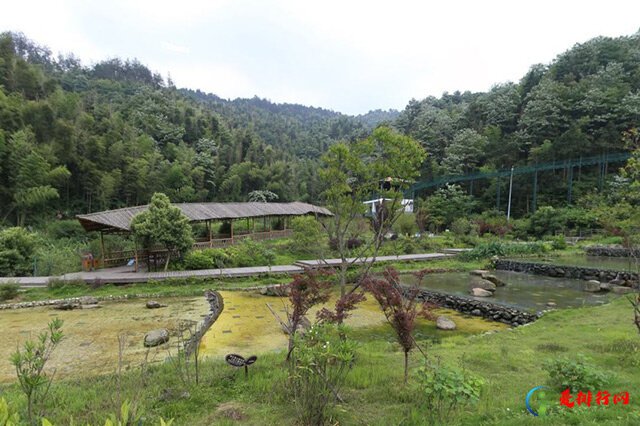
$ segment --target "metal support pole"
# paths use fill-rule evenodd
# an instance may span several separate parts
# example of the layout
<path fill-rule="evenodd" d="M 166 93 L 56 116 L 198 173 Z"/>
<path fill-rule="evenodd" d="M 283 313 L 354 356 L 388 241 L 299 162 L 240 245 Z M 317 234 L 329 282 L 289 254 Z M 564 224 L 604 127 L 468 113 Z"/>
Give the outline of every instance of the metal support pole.
<path fill-rule="evenodd" d="M 508 202 L 507 219 L 508 223 L 510 221 L 511 205 L 512 196 L 513 176 L 514 168 L 512 165 L 511 169 L 510 180 L 509 189 Z"/>
<path fill-rule="evenodd" d="M 538 182 L 537 169 L 534 173 L 533 187 L 532 206 L 532 213 L 535 213 L 537 208 L 537 184 Z"/>

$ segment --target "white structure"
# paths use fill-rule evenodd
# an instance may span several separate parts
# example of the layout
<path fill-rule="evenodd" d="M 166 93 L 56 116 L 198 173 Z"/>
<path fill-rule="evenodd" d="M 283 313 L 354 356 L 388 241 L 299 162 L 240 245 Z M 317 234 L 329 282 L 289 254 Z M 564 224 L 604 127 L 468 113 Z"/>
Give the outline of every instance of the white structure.
<path fill-rule="evenodd" d="M 371 200 L 363 202 L 369 207 L 369 214 L 374 215 L 376 214 L 378 206 L 379 206 L 385 201 L 393 202 L 393 200 L 389 198 L 379 198 Z M 413 209 L 414 199 L 401 199 L 401 205 L 405 213 L 413 213 Z"/>

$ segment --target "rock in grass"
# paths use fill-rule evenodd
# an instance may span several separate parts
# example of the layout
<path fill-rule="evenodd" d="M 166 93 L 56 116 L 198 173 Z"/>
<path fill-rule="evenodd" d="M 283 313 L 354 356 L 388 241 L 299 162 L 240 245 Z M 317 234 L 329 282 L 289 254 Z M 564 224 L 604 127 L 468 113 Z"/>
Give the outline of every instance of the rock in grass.
<path fill-rule="evenodd" d="M 456 326 L 455 322 L 448 317 L 444 316 L 438 316 L 436 320 L 436 325 L 437 329 L 444 330 L 455 330 Z"/>
<path fill-rule="evenodd" d="M 159 329 L 148 332 L 145 336 L 144 341 L 144 347 L 154 347 L 160 345 L 169 341 L 169 334 L 168 330 L 164 329 Z"/>
<path fill-rule="evenodd" d="M 487 290 L 480 288 L 472 288 L 470 292 L 470 294 L 476 297 L 490 297 L 494 294 L 493 293 Z"/>

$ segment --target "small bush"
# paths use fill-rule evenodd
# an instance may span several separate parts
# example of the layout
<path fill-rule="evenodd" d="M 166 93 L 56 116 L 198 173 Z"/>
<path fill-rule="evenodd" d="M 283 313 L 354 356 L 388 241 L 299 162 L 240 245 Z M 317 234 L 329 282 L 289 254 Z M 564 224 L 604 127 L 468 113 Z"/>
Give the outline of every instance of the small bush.
<path fill-rule="evenodd" d="M 480 244 L 470 251 L 460 255 L 461 258 L 467 260 L 476 260 L 489 258 L 494 256 L 498 256 L 502 257 L 507 256 L 514 256 L 540 254 L 548 251 L 548 246 L 541 242 L 519 243 L 507 243 L 499 241 L 492 241 Z"/>
<path fill-rule="evenodd" d="M 588 363 L 582 355 L 578 355 L 575 359 L 561 358 L 550 360 L 544 363 L 543 368 L 549 375 L 548 384 L 560 390 L 570 389 L 573 392 L 599 389 L 606 384 L 610 379 L 610 375 L 604 373 L 598 370 L 598 368 Z"/>
<path fill-rule="evenodd" d="M 562 250 L 567 248 L 566 238 L 562 235 L 558 235 L 558 236 L 551 237 L 547 237 L 545 240 L 551 243 L 551 248 L 554 250 Z"/>
<path fill-rule="evenodd" d="M 5 301 L 13 299 L 18 295 L 19 288 L 20 288 L 18 284 L 10 283 L 6 284 L 0 285 L 0 301 Z"/>
<path fill-rule="evenodd" d="M 297 253 L 313 254 L 317 254 L 321 253 L 323 248 L 326 244 L 326 238 L 321 228 L 320 224 L 314 217 L 308 216 L 303 216 L 292 219 L 291 226 L 293 230 L 293 240 L 290 247 Z"/>
<path fill-rule="evenodd" d="M 328 324 L 314 325 L 303 336 L 296 336 L 296 341 L 292 354 L 288 388 L 293 394 L 293 398 L 297 414 L 302 424 L 311 424 L 316 425 L 325 424 L 328 416 L 328 409 L 335 404 L 339 392 L 355 358 L 355 344 L 350 340 L 344 337 L 344 330 L 339 326 Z"/>
<path fill-rule="evenodd" d="M 203 250 L 193 250 L 188 253 L 184 256 L 183 263 L 185 269 L 188 270 L 210 269 L 214 268 L 213 262 L 212 258 L 206 255 Z"/>
<path fill-rule="evenodd" d="M 23 228 L 16 227 L 0 230 L 0 276 L 20 276 L 32 274 L 32 259 L 34 254 L 36 243 L 36 236 Z"/>
<path fill-rule="evenodd" d="M 418 369 L 417 376 L 417 393 L 419 400 L 426 408 L 425 412 L 430 418 L 431 422 L 438 421 L 444 421 L 457 407 L 478 401 L 484 381 L 464 370 L 428 361 L 425 366 Z"/>
<path fill-rule="evenodd" d="M 87 240 L 87 233 L 77 220 L 59 220 L 47 223 L 46 228 L 46 233 L 50 238 L 54 239 L 69 238 L 79 240 Z"/>
<path fill-rule="evenodd" d="M 416 234 L 419 230 L 415 215 L 407 213 L 403 213 L 403 214 L 399 216 L 395 223 L 393 224 L 392 228 L 395 233 L 399 235 L 412 236 Z"/>
<path fill-rule="evenodd" d="M 227 255 L 229 256 L 231 265 L 237 267 L 272 265 L 275 260 L 275 254 L 263 244 L 250 239 L 245 239 L 239 244 L 229 247 L 226 251 Z"/>

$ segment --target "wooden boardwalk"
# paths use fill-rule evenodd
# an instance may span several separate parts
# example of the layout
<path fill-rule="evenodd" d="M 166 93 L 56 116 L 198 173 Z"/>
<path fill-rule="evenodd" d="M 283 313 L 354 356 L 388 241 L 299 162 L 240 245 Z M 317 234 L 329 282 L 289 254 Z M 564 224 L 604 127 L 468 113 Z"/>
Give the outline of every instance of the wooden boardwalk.
<path fill-rule="evenodd" d="M 293 265 L 285 265 L 214 269 L 179 271 L 155 272 L 134 272 L 132 267 L 122 267 L 106 269 L 90 272 L 69 273 L 61 276 L 0 278 L 0 285 L 8 283 L 18 283 L 22 288 L 37 287 L 46 287 L 50 281 L 83 281 L 90 283 L 98 282 L 120 284 L 139 283 L 169 279 L 196 278 L 229 278 L 257 276 L 271 274 L 292 274 L 301 272 L 307 267 L 335 267 L 340 265 L 340 259 L 329 259 L 321 260 L 310 260 L 298 261 Z M 455 256 L 449 253 L 427 253 L 423 254 L 416 254 L 392 256 L 378 256 L 374 262 L 420 261 L 440 259 Z M 360 259 L 354 262 L 355 258 L 346 259 L 355 264 L 363 264 L 366 259 Z"/>

